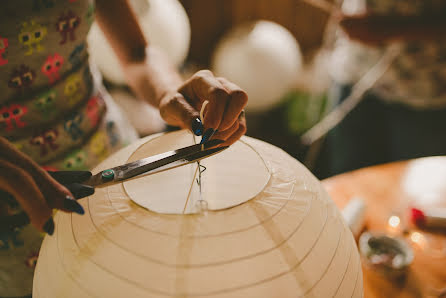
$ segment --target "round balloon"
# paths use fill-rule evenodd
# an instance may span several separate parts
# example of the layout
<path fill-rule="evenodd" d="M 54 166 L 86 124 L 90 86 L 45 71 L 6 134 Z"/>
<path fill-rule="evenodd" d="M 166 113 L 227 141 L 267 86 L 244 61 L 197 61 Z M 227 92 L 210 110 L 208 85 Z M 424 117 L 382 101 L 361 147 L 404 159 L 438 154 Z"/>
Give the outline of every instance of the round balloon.
<path fill-rule="evenodd" d="M 130 2 L 139 20 L 140 26 L 146 38 L 151 45 L 161 48 L 175 65 L 180 66 L 185 60 L 188 53 L 190 42 L 190 26 L 187 14 L 180 2 L 176 0 L 132 0 Z M 116 84 L 125 84 L 125 79 L 116 56 L 101 30 L 95 22 L 91 28 L 88 37 L 89 50 L 93 60 L 97 64 L 103 75 L 106 79 Z"/>
<path fill-rule="evenodd" d="M 242 137 L 240 141 L 226 150 L 200 162 L 206 169 L 202 174 L 202 195 L 196 180 L 197 164 L 149 175 L 140 176 L 127 181 L 97 188 L 94 195 L 80 200 L 86 212 L 82 215 L 58 212 L 55 217 L 55 232 L 53 236 L 46 236 L 41 248 L 34 277 L 33 298 L 67 297 L 206 297 L 221 298 L 242 297 L 349 297 L 362 298 L 362 271 L 355 241 L 338 210 L 318 180 L 301 164 L 279 148 L 249 137 Z M 97 172 L 140 158 L 178 148 L 186 143 L 193 144 L 194 138 L 188 131 L 178 131 L 173 133 L 150 136 L 125 148 L 106 160 L 92 172 Z M 198 199 L 209 202 L 209 209 L 190 213 Z"/>
<path fill-rule="evenodd" d="M 276 23 L 264 20 L 242 25 L 227 33 L 217 45 L 212 61 L 212 67 L 216 74 L 226 77 L 247 91 L 249 98 L 247 109 L 251 111 L 264 111 L 275 105 L 296 83 L 302 64 L 301 52 L 297 41 L 287 29 Z"/>

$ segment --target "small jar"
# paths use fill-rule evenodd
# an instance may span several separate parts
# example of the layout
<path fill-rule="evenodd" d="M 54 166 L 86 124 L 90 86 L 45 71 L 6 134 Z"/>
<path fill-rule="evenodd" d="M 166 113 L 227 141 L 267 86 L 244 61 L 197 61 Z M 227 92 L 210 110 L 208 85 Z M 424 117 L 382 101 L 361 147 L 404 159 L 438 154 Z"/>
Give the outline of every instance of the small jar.
<path fill-rule="evenodd" d="M 364 263 L 373 270 L 384 275 L 389 278 L 397 279 L 405 277 L 408 268 L 412 262 L 414 257 L 412 248 L 410 246 L 404 239 L 397 237 L 391 237 L 384 234 L 374 235 L 368 232 L 364 232 L 359 239 L 359 250 Z"/>

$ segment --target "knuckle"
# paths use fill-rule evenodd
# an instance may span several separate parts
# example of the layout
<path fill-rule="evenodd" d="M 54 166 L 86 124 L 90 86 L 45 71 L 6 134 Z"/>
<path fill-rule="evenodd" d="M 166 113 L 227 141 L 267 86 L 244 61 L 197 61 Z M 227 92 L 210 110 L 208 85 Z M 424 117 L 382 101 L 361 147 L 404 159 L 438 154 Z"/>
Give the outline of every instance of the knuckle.
<path fill-rule="evenodd" d="M 243 134 L 245 134 L 247 130 L 247 126 L 246 121 L 239 121 L 239 130 L 243 132 Z"/>
<path fill-rule="evenodd" d="M 159 109 L 161 117 L 165 119 L 170 117 L 173 113 L 177 112 L 182 107 L 181 100 L 182 96 L 180 94 L 176 94 L 166 99 L 162 104 Z"/>
<path fill-rule="evenodd" d="M 240 89 L 241 90 L 236 90 L 231 93 L 231 99 L 239 105 L 245 107 L 248 101 L 248 96 L 246 92 Z"/>
<path fill-rule="evenodd" d="M 180 102 L 181 96 L 178 94 L 176 94 L 167 99 L 165 106 L 169 109 L 174 109 L 178 108 L 181 104 Z"/>
<path fill-rule="evenodd" d="M 159 110 L 160 112 L 160 116 L 164 119 L 166 118 L 168 113 L 165 108 L 161 107 Z"/>
<path fill-rule="evenodd" d="M 228 95 L 227 91 L 224 88 L 212 86 L 208 89 L 208 92 L 211 97 L 216 99 L 219 100 L 227 97 Z"/>
<path fill-rule="evenodd" d="M 205 69 L 207 70 L 201 70 L 195 73 L 194 76 L 194 77 L 202 79 L 205 78 L 209 77 L 213 77 L 213 73 L 209 70 Z"/>

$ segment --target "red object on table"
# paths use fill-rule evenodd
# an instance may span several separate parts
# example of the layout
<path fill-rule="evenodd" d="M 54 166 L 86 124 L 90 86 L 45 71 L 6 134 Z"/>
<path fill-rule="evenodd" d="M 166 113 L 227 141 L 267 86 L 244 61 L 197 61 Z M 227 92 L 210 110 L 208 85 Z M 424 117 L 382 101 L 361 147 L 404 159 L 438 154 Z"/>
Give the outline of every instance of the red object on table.
<path fill-rule="evenodd" d="M 420 225 L 418 226 L 422 226 L 426 223 L 425 222 L 426 219 L 424 214 L 421 210 L 414 208 L 412 208 L 410 212 L 411 212 L 411 221 L 415 224 Z"/>
<path fill-rule="evenodd" d="M 342 209 L 352 197 L 360 197 L 364 199 L 367 205 L 366 216 L 366 225 L 368 230 L 385 232 L 388 228 L 388 219 L 392 213 L 407 196 L 402 188 L 401 183 L 410 161 L 385 164 L 366 168 L 332 177 L 322 181 L 322 183 L 338 207 Z M 363 265 L 364 285 L 364 298 L 383 298 L 445 297 L 440 294 L 446 295 L 446 254 L 434 254 L 413 245 L 415 257 L 404 282 L 397 283 Z M 426 231 L 417 231 L 420 235 L 427 236 L 440 242 L 446 241 L 446 234 L 430 234 Z"/>

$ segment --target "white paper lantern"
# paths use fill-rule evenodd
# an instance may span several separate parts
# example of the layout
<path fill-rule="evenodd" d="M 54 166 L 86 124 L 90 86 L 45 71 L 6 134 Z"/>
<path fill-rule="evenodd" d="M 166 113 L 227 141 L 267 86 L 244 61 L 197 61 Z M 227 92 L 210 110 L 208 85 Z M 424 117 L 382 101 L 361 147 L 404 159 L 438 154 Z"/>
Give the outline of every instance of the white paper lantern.
<path fill-rule="evenodd" d="M 83 216 L 58 212 L 55 218 L 56 229 L 54 235 L 45 237 L 40 253 L 34 279 L 33 297 L 40 298 L 62 297 L 66 298 L 101 297 L 210 297 L 218 298 L 243 297 L 341 297 L 362 297 L 362 274 L 360 260 L 354 240 L 340 213 L 319 182 L 304 166 L 280 149 L 255 139 L 243 137 L 240 141 L 225 151 L 202 161 L 207 170 L 203 174 L 203 197 L 214 211 L 196 214 L 163 214 L 152 211 L 162 205 L 163 199 L 169 200 L 164 205 L 171 205 L 173 197 L 179 196 L 182 210 L 188 196 L 191 204 L 199 197 L 197 185 L 194 181 L 195 164 L 97 189 L 94 195 L 80 201 L 87 213 Z M 113 155 L 94 170 L 95 172 L 137 159 L 192 143 L 192 135 L 184 131 L 147 137 Z M 230 204 L 215 205 L 215 200 L 227 200 Z M 232 198 L 244 193 L 242 200 Z M 251 171 L 245 166 L 255 166 Z M 238 174 L 243 167 L 243 175 Z"/>
<path fill-rule="evenodd" d="M 130 2 L 135 12 L 138 16 L 139 22 L 145 36 L 151 45 L 161 48 L 175 65 L 180 66 L 184 61 L 188 53 L 190 42 L 190 26 L 187 14 L 180 2 L 176 0 L 134 0 Z M 105 78 L 116 84 L 125 84 L 125 79 L 116 56 L 101 30 L 95 22 L 89 33 L 88 38 L 89 50 L 93 59 L 103 74 Z"/>
<path fill-rule="evenodd" d="M 296 83 L 301 68 L 302 60 L 299 46 L 295 38 L 287 29 L 276 23 L 262 20 L 237 27 L 224 36 L 217 46 L 212 61 L 212 68 L 219 75 L 228 78 L 247 91 L 249 98 L 247 109 L 251 111 L 260 111 L 268 109 L 278 102 Z"/>
<path fill-rule="evenodd" d="M 446 202 L 446 157 L 442 156 L 436 156 L 417 159 L 409 162 L 401 183 L 402 188 L 409 198 L 412 206 L 419 207 L 446 207 L 445 200 Z"/>

